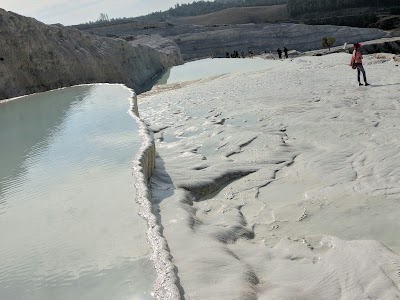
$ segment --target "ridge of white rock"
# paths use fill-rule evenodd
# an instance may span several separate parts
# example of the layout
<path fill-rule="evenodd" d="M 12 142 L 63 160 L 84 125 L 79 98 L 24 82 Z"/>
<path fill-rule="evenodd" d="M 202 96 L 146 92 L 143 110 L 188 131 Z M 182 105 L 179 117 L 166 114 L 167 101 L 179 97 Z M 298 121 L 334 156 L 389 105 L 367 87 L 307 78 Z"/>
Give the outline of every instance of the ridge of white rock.
<path fill-rule="evenodd" d="M 153 206 L 160 218 L 182 295 L 186 299 L 266 299 L 271 300 L 400 299 L 400 220 L 400 181 L 399 117 L 400 103 L 398 97 L 400 91 L 399 66 L 393 61 L 366 56 L 364 61 L 370 86 L 358 86 L 355 71 L 349 67 L 350 54 L 340 53 L 317 57 L 309 56 L 286 60 L 272 60 L 264 71 L 230 74 L 193 82 L 157 88 L 138 97 L 142 117 L 155 133 L 157 156 L 151 189 Z"/>
<path fill-rule="evenodd" d="M 363 46 L 362 45 L 361 52 L 364 54 L 378 54 L 382 53 L 382 55 L 389 55 L 393 57 L 400 54 L 400 37 L 387 37 L 373 40 L 365 41 L 361 41 Z M 354 49 L 353 44 L 349 44 L 336 46 L 329 49 L 323 49 L 319 50 L 309 51 L 302 54 L 309 55 L 324 55 L 332 53 L 342 52 L 346 52 L 351 53 Z"/>
<path fill-rule="evenodd" d="M 133 161 L 132 172 L 135 179 L 136 201 L 139 205 L 139 214 L 147 223 L 147 229 L 146 236 L 152 250 L 151 258 L 156 272 L 156 281 L 154 285 L 154 295 L 155 299 L 180 299 L 180 292 L 178 286 L 178 279 L 174 271 L 175 267 L 172 263 L 167 243 L 162 233 L 162 229 L 156 216 L 153 212 L 153 206 L 151 200 L 151 194 L 149 189 L 151 177 L 154 171 L 156 152 L 154 139 L 152 133 L 142 119 L 140 119 L 137 102 L 137 96 L 132 89 L 132 93 L 130 114 L 139 126 L 139 134 L 143 140 L 142 145 Z"/>
<path fill-rule="evenodd" d="M 0 9 L 0 100 L 14 97 L 78 84 L 104 82 L 111 83 L 121 83 L 136 90 L 142 85 L 164 69 L 183 62 L 179 49 L 173 41 L 164 39 L 158 45 L 155 38 L 150 46 L 143 43 L 129 44 L 126 40 L 106 38 L 88 34 L 72 28 L 59 25 L 46 25 L 32 18 L 26 17 Z"/>
<path fill-rule="evenodd" d="M 139 214 L 147 222 L 148 226 L 146 235 L 149 243 L 152 249 L 151 259 L 156 271 L 156 281 L 154 287 L 154 295 L 155 299 L 180 299 L 180 292 L 177 283 L 178 279 L 174 270 L 175 266 L 172 264 L 167 242 L 162 233 L 162 229 L 157 218 L 154 214 L 151 199 L 151 193 L 149 189 L 150 182 L 150 178 L 154 170 L 156 153 L 154 141 L 148 129 L 144 123 L 139 120 L 140 128 L 140 133 L 144 140 L 143 145 L 135 158 L 133 162 L 133 175 L 135 179 L 136 191 L 136 200 L 139 205 Z"/>

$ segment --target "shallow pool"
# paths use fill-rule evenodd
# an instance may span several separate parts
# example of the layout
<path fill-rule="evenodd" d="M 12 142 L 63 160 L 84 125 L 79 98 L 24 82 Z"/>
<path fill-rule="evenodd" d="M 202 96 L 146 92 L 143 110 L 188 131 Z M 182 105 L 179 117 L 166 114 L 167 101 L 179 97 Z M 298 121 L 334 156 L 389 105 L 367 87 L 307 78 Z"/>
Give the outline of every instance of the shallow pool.
<path fill-rule="evenodd" d="M 193 61 L 177 66 L 172 67 L 161 74 L 142 88 L 140 92 L 144 92 L 149 90 L 156 85 L 162 85 L 180 82 L 196 80 L 230 73 L 244 72 L 262 70 L 271 67 L 270 60 L 265 59 L 258 57 L 252 58 L 211 58 Z"/>
<path fill-rule="evenodd" d="M 24 97 L 0 104 L 0 237 L 0 299 L 150 299 L 155 277 L 154 268 L 149 258 L 150 250 L 146 238 L 146 223 L 137 213 L 138 209 L 135 199 L 134 179 L 132 175 L 131 164 L 142 142 L 138 134 L 138 124 L 129 114 L 131 91 L 121 85 L 84 85 Z"/>

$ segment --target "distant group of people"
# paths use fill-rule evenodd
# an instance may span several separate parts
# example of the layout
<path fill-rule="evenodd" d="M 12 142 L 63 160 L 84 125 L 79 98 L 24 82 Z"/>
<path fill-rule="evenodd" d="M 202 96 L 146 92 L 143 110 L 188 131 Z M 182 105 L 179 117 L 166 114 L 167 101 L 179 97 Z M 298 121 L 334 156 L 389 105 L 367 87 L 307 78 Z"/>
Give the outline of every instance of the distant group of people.
<path fill-rule="evenodd" d="M 288 50 L 285 46 L 283 49 L 283 52 L 285 56 L 285 58 L 288 58 Z M 277 50 L 277 51 L 279 59 L 282 59 L 282 51 L 279 47 Z"/>
<path fill-rule="evenodd" d="M 226 52 L 225 57 L 228 58 L 246 58 L 245 53 L 246 52 L 242 51 L 240 53 L 237 51 L 235 49 L 232 53 Z M 282 60 L 282 53 L 284 53 L 286 59 L 287 57 L 288 59 L 288 50 L 285 46 L 283 49 L 283 52 L 279 47 L 277 51 L 280 60 L 281 58 Z M 252 50 L 248 50 L 248 52 L 247 57 L 251 58 L 255 55 L 254 54 Z M 267 53 L 267 51 L 264 52 Z"/>
<path fill-rule="evenodd" d="M 357 69 L 357 78 L 359 86 L 366 85 L 364 86 L 368 86 L 370 85 L 367 81 L 365 69 L 364 68 L 362 62 L 363 57 L 360 51 L 361 45 L 362 47 L 361 43 L 354 43 L 353 46 L 354 49 L 352 55 L 350 62 L 350 67 L 351 65 L 353 69 Z M 235 50 L 232 53 L 226 52 L 226 58 L 246 58 L 244 50 L 239 53 L 239 52 Z M 284 54 L 285 58 L 288 58 L 288 49 L 284 46 L 283 51 L 279 48 L 278 47 L 277 52 L 279 59 L 282 59 L 282 54 Z M 248 57 L 252 58 L 253 56 L 253 51 L 249 50 L 248 51 Z M 361 73 L 363 76 L 364 84 L 361 83 Z M 346 44 L 345 43 L 344 48 L 346 48 Z M 271 54 L 272 56 L 272 52 L 270 52 Z M 267 51 L 264 52 L 267 53 Z"/>
<path fill-rule="evenodd" d="M 238 51 L 234 50 L 232 53 L 226 52 L 226 56 L 224 57 L 229 58 L 245 58 L 245 52 L 243 51 L 240 52 L 240 55 Z M 250 49 L 248 52 L 248 57 L 252 58 L 253 57 L 253 53 Z"/>

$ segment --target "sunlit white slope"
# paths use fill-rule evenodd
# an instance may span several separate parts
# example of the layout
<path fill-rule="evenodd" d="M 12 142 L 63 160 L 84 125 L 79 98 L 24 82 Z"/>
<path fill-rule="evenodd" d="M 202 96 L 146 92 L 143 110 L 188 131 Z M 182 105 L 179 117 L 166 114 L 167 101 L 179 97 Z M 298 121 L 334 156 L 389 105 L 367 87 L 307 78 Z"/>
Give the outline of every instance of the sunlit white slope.
<path fill-rule="evenodd" d="M 178 279 L 176 283 L 185 299 L 316 299 L 400 299 L 400 187 L 400 130 L 400 80 L 398 63 L 366 57 L 365 66 L 371 87 L 358 87 L 355 71 L 348 66 L 350 55 L 341 53 L 318 57 L 301 57 L 293 60 L 271 61 L 266 70 L 226 75 L 187 84 L 180 84 L 149 92 L 139 99 L 140 114 L 156 132 L 157 165 L 152 187 L 153 202 L 160 215 L 161 222 Z"/>

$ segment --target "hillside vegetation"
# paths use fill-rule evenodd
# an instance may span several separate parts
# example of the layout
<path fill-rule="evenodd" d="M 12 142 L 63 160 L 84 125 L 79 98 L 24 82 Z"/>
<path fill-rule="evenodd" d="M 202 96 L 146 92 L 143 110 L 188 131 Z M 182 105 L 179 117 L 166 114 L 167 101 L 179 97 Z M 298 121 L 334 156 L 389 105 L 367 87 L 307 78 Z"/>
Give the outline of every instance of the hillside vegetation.
<path fill-rule="evenodd" d="M 316 25 L 336 25 L 358 27 L 374 27 L 386 30 L 398 29 L 400 25 L 400 5 L 399 0 L 216 0 L 212 2 L 204 1 L 195 1 L 189 4 L 178 4 L 166 11 L 155 12 L 142 17 L 100 20 L 75 26 L 80 29 L 84 29 L 128 23 L 138 28 L 147 29 L 153 27 L 163 27 L 165 23 L 171 26 L 184 24 L 207 25 L 261 23 L 289 22 Z"/>
<path fill-rule="evenodd" d="M 378 0 L 374 1 L 370 0 L 288 0 L 287 7 L 288 11 L 291 16 L 297 16 L 306 13 L 311 12 L 322 11 L 330 11 L 337 10 L 345 8 L 364 7 L 376 7 L 377 11 L 381 8 L 390 7 L 395 7 L 400 6 L 399 0 Z"/>
<path fill-rule="evenodd" d="M 286 6 L 287 5 L 273 5 L 275 6 L 245 7 L 240 8 L 238 7 L 230 8 L 220 11 L 198 16 L 183 17 L 171 19 L 171 22 L 178 25 L 186 24 L 203 25 L 231 24 L 264 23 L 273 23 L 286 21 L 290 19 Z"/>
<path fill-rule="evenodd" d="M 288 0 L 216 0 L 214 1 L 194 1 L 193 3 L 183 4 L 179 4 L 179 3 L 165 11 L 154 12 L 143 16 L 135 17 L 113 18 L 104 18 L 100 17 L 98 20 L 76 25 L 77 28 L 87 28 L 110 23 L 114 25 L 133 21 L 147 23 L 167 22 L 183 17 L 200 16 L 228 9 L 229 8 L 239 7 L 243 8 L 263 6 L 270 6 L 287 4 Z"/>

